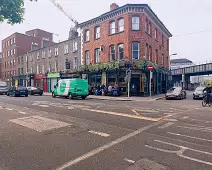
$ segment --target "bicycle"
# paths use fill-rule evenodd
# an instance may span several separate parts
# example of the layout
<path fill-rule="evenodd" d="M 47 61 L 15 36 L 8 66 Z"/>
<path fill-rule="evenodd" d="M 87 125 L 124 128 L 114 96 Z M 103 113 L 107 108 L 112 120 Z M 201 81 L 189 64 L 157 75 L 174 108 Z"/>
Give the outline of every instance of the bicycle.
<path fill-rule="evenodd" d="M 212 103 L 211 94 L 208 93 L 204 95 L 202 102 L 202 106 L 205 107 L 206 107 L 207 104 L 209 107 L 210 107 Z"/>

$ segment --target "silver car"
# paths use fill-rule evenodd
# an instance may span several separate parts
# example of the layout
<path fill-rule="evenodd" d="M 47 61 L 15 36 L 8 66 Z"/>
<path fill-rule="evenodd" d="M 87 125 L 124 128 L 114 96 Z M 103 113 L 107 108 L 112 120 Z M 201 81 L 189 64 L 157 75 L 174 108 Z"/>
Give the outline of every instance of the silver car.
<path fill-rule="evenodd" d="M 180 87 L 174 87 L 169 90 L 167 92 L 165 96 L 166 100 L 171 99 L 181 99 L 181 100 L 186 98 L 186 91 L 184 90 Z"/>
<path fill-rule="evenodd" d="M 206 87 L 197 87 L 194 92 L 193 95 L 193 99 L 203 99 L 204 94 L 203 91 L 203 89 Z"/>

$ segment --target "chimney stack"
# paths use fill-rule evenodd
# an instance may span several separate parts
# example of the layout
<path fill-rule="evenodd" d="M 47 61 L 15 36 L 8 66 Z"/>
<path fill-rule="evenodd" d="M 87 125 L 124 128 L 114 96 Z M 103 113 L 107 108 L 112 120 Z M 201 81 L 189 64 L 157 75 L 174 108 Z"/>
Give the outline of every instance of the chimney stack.
<path fill-rule="evenodd" d="M 110 6 L 110 11 L 114 10 L 120 7 L 115 3 L 112 3 Z"/>

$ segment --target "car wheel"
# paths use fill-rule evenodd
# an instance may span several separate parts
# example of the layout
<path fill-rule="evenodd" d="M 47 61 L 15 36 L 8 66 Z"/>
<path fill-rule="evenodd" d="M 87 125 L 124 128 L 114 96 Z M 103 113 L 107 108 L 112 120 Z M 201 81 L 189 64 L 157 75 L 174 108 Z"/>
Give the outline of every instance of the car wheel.
<path fill-rule="evenodd" d="M 43 94 L 40 94 L 41 97 Z"/>
<path fill-rule="evenodd" d="M 81 97 L 83 100 L 86 99 L 86 96 L 81 96 Z"/>
<path fill-rule="evenodd" d="M 52 96 L 54 99 L 56 96 L 53 91 Z"/>
<path fill-rule="evenodd" d="M 24 96 L 27 97 L 28 97 L 28 93 L 27 95 Z"/>

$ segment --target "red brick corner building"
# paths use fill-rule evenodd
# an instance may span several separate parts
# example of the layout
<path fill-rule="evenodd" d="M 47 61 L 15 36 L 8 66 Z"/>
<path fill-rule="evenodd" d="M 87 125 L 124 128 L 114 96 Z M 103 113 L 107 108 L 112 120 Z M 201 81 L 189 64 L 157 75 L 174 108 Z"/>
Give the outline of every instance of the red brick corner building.
<path fill-rule="evenodd" d="M 152 82 L 152 92 L 156 94 L 160 93 L 168 88 L 169 76 L 169 39 L 172 35 L 152 10 L 147 4 L 127 4 L 121 7 L 114 3 L 110 7 L 110 11 L 104 14 L 78 25 L 81 30 L 82 42 L 82 54 L 81 58 L 82 64 L 89 65 L 104 63 L 108 63 L 116 61 L 124 61 L 139 62 L 140 60 L 147 61 L 157 64 L 158 68 L 154 70 Z M 124 80 L 127 67 L 112 71 L 100 71 L 89 73 L 89 81 L 90 85 L 103 83 L 109 85 L 118 84 L 122 93 L 127 92 L 127 84 Z M 131 88 L 132 95 L 144 95 L 149 93 L 149 72 L 146 67 L 138 69 L 132 68 Z"/>

